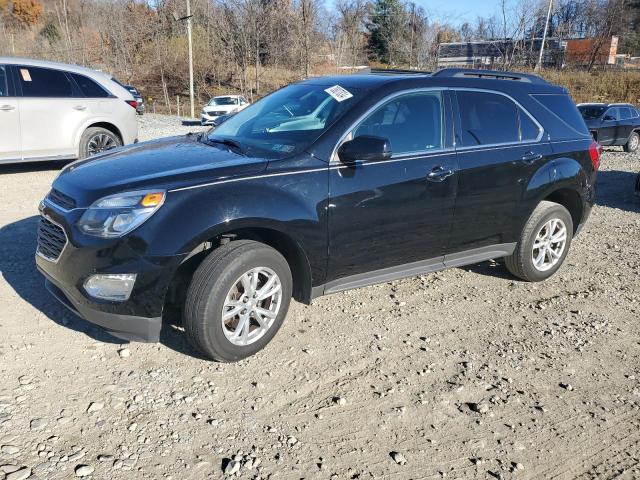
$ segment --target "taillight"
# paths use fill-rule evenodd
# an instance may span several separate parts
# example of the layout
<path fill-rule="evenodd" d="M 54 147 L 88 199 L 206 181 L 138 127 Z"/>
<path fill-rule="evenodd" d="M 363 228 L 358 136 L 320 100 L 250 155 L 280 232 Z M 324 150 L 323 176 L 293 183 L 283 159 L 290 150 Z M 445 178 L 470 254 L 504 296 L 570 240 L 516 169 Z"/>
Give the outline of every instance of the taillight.
<path fill-rule="evenodd" d="M 602 151 L 602 147 L 599 143 L 594 140 L 589 147 L 589 153 L 594 169 L 598 170 L 600 163 L 600 158 Z"/>
<path fill-rule="evenodd" d="M 137 101 L 133 100 L 125 100 L 125 102 L 135 109 L 138 106 Z"/>

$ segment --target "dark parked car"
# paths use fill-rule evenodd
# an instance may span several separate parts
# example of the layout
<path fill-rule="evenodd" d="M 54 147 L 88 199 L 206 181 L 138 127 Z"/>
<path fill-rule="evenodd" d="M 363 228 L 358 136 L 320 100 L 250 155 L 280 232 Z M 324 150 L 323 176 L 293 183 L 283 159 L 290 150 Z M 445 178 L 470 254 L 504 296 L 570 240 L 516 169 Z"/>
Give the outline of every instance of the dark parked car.
<path fill-rule="evenodd" d="M 42 202 L 36 261 L 50 291 L 63 303 L 84 318 L 123 338 L 157 342 L 165 313 L 180 309 L 187 337 L 205 356 L 222 361 L 234 361 L 256 353 L 270 341 L 283 323 L 291 298 L 309 304 L 317 296 L 439 270 L 504 257 L 508 270 L 525 281 L 541 281 L 553 275 L 563 263 L 574 236 L 586 221 L 592 206 L 600 151 L 567 92 L 533 75 L 452 69 L 429 74 L 363 75 L 316 78 L 285 87 L 240 112 L 209 133 L 161 139 L 114 151 L 65 167 Z"/>
<path fill-rule="evenodd" d="M 131 92 L 135 99 L 137 103 L 136 111 L 139 115 L 143 115 L 145 111 L 145 105 L 144 100 L 142 96 L 136 88 L 130 85 L 125 85 L 124 87 Z"/>
<path fill-rule="evenodd" d="M 626 152 L 634 152 L 638 147 L 640 143 L 640 112 L 633 106 L 629 104 L 610 104 L 588 103 L 586 104 L 579 104 L 578 107 L 594 139 L 604 146 L 609 146 L 613 145 L 622 146 Z"/>

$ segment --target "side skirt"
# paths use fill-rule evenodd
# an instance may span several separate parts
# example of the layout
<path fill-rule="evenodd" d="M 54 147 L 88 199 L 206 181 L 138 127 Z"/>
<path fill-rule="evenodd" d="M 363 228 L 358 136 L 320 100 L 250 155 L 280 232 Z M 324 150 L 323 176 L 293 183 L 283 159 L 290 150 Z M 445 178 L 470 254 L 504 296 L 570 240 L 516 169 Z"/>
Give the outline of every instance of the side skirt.
<path fill-rule="evenodd" d="M 503 243 L 469 250 L 434 258 L 386 268 L 345 277 L 312 288 L 311 299 L 325 295 L 367 286 L 438 271 L 448 268 L 473 264 L 493 259 L 505 257 L 511 255 L 515 249 L 517 243 Z"/>

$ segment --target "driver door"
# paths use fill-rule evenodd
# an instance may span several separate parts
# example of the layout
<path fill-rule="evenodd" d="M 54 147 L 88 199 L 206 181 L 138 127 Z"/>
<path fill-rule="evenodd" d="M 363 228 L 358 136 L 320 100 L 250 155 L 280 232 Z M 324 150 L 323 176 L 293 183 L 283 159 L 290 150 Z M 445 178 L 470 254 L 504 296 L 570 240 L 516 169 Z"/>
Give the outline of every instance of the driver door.
<path fill-rule="evenodd" d="M 345 163 L 334 157 L 329 170 L 329 260 L 326 293 L 342 290 L 437 269 L 443 266 L 443 257 L 451 229 L 457 181 L 457 166 L 455 154 L 452 148 L 449 92 L 437 90 L 424 90 L 396 95 L 383 102 L 357 124 L 339 145 L 358 136 L 371 135 L 389 139 L 393 156 L 388 160 Z"/>

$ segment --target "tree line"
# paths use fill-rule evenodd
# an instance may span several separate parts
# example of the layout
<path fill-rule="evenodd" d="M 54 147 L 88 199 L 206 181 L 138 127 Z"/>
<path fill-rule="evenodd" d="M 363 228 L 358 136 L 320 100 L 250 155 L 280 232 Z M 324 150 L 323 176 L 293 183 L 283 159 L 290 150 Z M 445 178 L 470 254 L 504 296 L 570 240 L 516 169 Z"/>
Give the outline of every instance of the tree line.
<path fill-rule="evenodd" d="M 408 0 L 336 0 L 330 4 L 317 0 L 191 0 L 196 95 L 202 100 L 214 94 L 234 91 L 254 99 L 289 82 L 311 75 L 352 71 L 363 65 L 372 65 L 431 70 L 437 67 L 438 47 L 442 42 L 541 38 L 546 18 L 547 0 L 497 0 L 497 14 L 462 23 L 436 15 Z M 188 90 L 185 24 L 186 0 L 156 0 L 152 3 L 135 0 L 0 0 L 0 54 L 40 58 L 84 65 L 110 72 L 123 82 L 136 84 L 144 95 L 168 104 L 175 95 L 184 95 Z M 622 37 L 619 52 L 640 55 L 640 0 L 558 0 L 553 7 L 548 36 L 609 38 L 612 34 Z"/>

